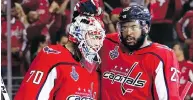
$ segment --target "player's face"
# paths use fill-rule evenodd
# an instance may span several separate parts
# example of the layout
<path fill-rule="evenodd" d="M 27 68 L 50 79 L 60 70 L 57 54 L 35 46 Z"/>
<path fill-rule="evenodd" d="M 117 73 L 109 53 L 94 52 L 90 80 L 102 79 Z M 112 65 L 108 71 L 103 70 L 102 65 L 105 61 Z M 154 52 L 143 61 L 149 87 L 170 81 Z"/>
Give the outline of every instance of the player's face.
<path fill-rule="evenodd" d="M 182 48 L 181 48 L 179 44 L 175 44 L 177 45 L 174 45 L 173 49 L 177 57 L 183 54 Z"/>
<path fill-rule="evenodd" d="M 88 33 L 87 33 L 85 38 L 88 45 L 89 46 L 95 50 L 97 50 L 102 46 L 103 42 L 103 38 L 102 34 L 98 33 L 100 34 L 95 34 L 94 32 L 90 32 Z"/>
<path fill-rule="evenodd" d="M 136 45 L 142 33 L 142 32 L 139 21 L 134 21 L 130 22 L 127 22 L 122 24 L 121 27 L 121 32 L 123 40 L 124 41 L 126 45 L 131 46 L 132 46 Z"/>

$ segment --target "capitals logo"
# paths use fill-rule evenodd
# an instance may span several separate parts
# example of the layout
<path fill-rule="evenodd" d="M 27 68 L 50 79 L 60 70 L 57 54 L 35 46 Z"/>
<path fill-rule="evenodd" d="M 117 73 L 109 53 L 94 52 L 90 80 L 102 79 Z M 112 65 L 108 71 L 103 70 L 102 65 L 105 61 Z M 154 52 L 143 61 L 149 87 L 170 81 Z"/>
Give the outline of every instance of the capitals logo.
<path fill-rule="evenodd" d="M 47 46 L 43 48 L 43 51 L 47 53 L 48 54 L 52 54 L 50 53 L 55 54 L 60 54 L 61 52 L 53 49 L 48 46 Z"/>
<path fill-rule="evenodd" d="M 112 60 L 117 58 L 119 55 L 119 51 L 118 53 L 119 46 L 115 46 L 115 48 L 109 52 L 109 55 Z"/>
<path fill-rule="evenodd" d="M 78 95 L 72 95 L 68 96 L 69 97 L 65 100 L 95 100 L 93 98 L 84 96 L 82 97 Z"/>
<path fill-rule="evenodd" d="M 78 91 L 73 95 L 69 95 L 66 100 L 96 100 L 96 92 L 94 92 L 93 87 L 94 89 L 94 84 L 92 81 L 90 89 L 88 91 L 85 89 L 78 88 Z M 84 91 L 81 91 L 82 90 Z"/>
<path fill-rule="evenodd" d="M 134 78 L 130 76 L 133 71 L 137 65 L 138 63 L 139 62 L 135 62 L 131 67 L 127 73 L 125 74 L 127 75 L 123 75 L 117 74 L 114 72 L 110 72 L 108 71 L 104 72 L 103 77 L 103 78 L 111 80 L 111 82 L 113 85 L 115 81 L 116 82 L 121 83 L 121 86 L 120 87 L 123 95 L 125 95 L 126 93 L 130 93 L 134 90 L 133 89 L 127 88 L 124 87 L 125 84 L 128 85 L 136 87 L 143 88 L 145 86 L 146 80 L 144 80 L 140 79 L 140 78 L 143 73 L 144 72 L 139 72 L 135 78 Z"/>

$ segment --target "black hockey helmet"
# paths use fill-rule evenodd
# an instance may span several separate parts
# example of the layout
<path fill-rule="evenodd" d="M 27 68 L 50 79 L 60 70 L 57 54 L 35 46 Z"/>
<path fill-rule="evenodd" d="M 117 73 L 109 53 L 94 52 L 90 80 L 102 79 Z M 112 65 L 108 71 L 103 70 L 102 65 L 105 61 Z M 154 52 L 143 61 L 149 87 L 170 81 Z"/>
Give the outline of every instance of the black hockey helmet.
<path fill-rule="evenodd" d="M 125 22 L 133 20 L 139 20 L 142 25 L 147 24 L 148 24 L 150 28 L 151 20 L 151 15 L 148 9 L 142 6 L 137 5 L 133 5 L 131 6 L 130 6 L 126 8 L 124 8 L 120 14 L 119 18 L 120 22 Z"/>

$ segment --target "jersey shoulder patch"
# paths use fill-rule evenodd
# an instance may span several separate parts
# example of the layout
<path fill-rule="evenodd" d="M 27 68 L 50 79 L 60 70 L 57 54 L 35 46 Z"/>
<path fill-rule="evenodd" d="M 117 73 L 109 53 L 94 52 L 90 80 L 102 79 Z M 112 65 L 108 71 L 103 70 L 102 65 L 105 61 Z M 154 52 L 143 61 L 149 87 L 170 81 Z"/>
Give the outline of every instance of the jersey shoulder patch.
<path fill-rule="evenodd" d="M 75 62 L 75 61 L 72 56 L 70 52 L 64 47 L 61 45 L 52 45 L 44 47 L 40 53 L 38 53 L 38 54 L 34 60 L 38 61 L 41 60 L 46 61 L 50 61 L 47 63 L 54 63 L 52 64 L 59 62 Z"/>
<path fill-rule="evenodd" d="M 47 53 L 48 54 L 60 54 L 62 52 L 56 49 L 52 49 L 54 48 L 52 47 L 47 46 L 43 48 L 43 52 Z"/>

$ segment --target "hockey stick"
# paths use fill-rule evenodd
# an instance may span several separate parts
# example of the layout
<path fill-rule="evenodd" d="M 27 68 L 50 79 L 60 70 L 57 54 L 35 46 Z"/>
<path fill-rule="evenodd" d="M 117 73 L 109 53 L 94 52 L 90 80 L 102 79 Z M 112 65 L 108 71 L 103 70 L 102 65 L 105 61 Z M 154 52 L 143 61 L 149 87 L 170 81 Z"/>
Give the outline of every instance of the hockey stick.
<path fill-rule="evenodd" d="M 113 6 L 112 8 L 107 2 L 104 2 L 104 4 L 111 12 L 113 10 Z"/>
<path fill-rule="evenodd" d="M 1 91 L 3 95 L 5 100 L 10 100 L 10 99 L 5 86 L 3 80 L 1 76 Z"/>
<path fill-rule="evenodd" d="M 185 87 L 182 92 L 180 98 L 182 99 L 180 100 L 184 100 L 185 97 L 188 92 L 188 91 L 190 88 L 192 84 L 192 83 L 188 81 L 185 86 Z"/>

